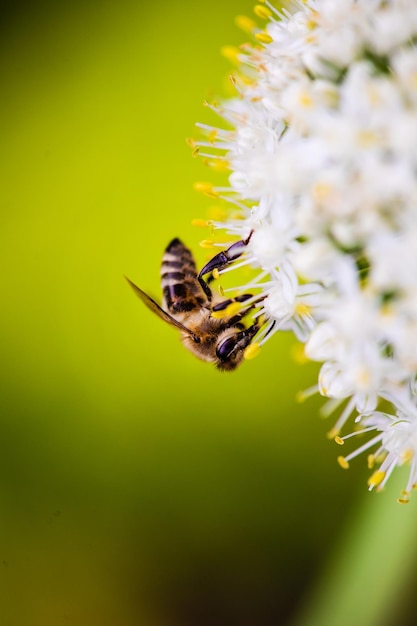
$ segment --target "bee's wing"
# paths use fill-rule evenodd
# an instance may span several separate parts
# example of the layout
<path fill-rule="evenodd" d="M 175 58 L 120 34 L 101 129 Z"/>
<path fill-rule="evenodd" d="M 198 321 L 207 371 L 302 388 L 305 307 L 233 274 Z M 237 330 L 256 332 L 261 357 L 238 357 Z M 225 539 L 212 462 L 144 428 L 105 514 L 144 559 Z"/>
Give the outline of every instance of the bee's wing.
<path fill-rule="evenodd" d="M 195 342 L 199 343 L 200 339 L 189 329 L 182 324 L 165 311 L 149 296 L 143 291 L 127 277 L 125 277 L 128 282 L 136 294 L 149 309 L 159 317 L 169 324 L 175 327 L 179 330 L 190 335 Z"/>

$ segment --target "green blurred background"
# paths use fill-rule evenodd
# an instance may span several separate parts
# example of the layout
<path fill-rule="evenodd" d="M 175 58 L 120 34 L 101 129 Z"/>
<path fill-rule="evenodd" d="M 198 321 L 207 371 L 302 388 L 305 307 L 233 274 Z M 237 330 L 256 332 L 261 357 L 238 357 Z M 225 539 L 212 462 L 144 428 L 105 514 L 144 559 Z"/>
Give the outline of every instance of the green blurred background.
<path fill-rule="evenodd" d="M 151 315 L 137 300 L 122 277 L 125 273 L 152 294 L 158 295 L 161 252 L 172 237 L 179 236 L 195 251 L 200 265 L 206 257 L 197 242 L 208 234 L 190 225 L 193 217 L 206 217 L 211 201 L 192 190 L 195 180 L 217 180 L 200 160 L 193 160 L 184 138 L 195 134 L 194 122 L 211 120 L 202 100 L 225 92 L 229 66 L 219 53 L 223 44 L 239 44 L 247 38 L 233 25 L 236 14 L 252 14 L 252 1 L 215 0 L 208 4 L 193 2 L 87 2 L 72 3 L 14 3 L 2 17 L 0 46 L 1 98 L 1 288 L 0 579 L 0 623 L 5 626 L 107 625 L 186 626 L 265 626 L 297 622 L 320 593 L 317 581 L 338 562 L 337 547 L 346 542 L 362 509 L 387 506 L 403 519 L 413 513 L 395 504 L 396 490 L 372 497 L 366 493 L 364 460 L 345 473 L 336 467 L 337 448 L 324 438 L 328 425 L 318 421 L 318 398 L 298 406 L 295 393 L 315 383 L 317 366 L 297 364 L 292 357 L 294 342 L 288 335 L 275 335 L 258 358 L 230 375 L 222 375 L 185 351 L 173 330 Z M 352 624 L 350 613 L 336 624 Z"/>

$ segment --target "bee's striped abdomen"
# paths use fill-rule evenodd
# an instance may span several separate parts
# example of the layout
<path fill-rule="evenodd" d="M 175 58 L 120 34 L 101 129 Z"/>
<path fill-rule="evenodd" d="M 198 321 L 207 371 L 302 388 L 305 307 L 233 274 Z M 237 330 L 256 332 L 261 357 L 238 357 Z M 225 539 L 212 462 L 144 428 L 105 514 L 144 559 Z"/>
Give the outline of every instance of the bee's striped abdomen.
<path fill-rule="evenodd" d="M 207 303 L 207 299 L 201 287 L 197 277 L 197 272 L 195 262 L 191 253 L 182 243 L 177 237 L 170 242 L 165 251 L 162 259 L 161 274 L 161 281 L 165 308 L 173 314 L 190 311 L 200 308 Z"/>

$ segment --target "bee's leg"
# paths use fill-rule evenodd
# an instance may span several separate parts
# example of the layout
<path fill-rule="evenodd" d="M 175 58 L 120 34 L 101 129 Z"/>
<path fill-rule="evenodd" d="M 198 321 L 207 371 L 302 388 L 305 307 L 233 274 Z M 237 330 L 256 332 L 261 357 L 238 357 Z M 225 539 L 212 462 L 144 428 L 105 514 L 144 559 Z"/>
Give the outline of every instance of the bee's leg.
<path fill-rule="evenodd" d="M 225 327 L 228 328 L 238 325 L 240 325 L 241 321 L 254 309 L 258 307 L 258 303 L 265 299 L 266 295 L 260 296 L 257 300 L 228 319 Z M 248 299 L 253 297 L 251 294 L 242 294 L 244 295 L 225 301 L 228 305 L 236 301 L 239 302 L 243 302 Z M 256 328 L 256 333 L 262 325 L 260 322 L 260 317 L 255 321 L 250 328 Z M 220 306 L 224 304 L 223 301 L 220 305 L 216 305 L 216 307 L 213 307 L 213 312 Z"/>
<path fill-rule="evenodd" d="M 212 296 L 211 291 L 208 286 L 208 284 L 212 279 L 212 275 L 206 282 L 203 278 L 204 275 L 217 269 L 217 270 L 222 269 L 242 255 L 252 236 L 253 232 L 252 230 L 247 238 L 247 239 L 236 242 L 227 249 L 214 256 L 202 269 L 199 273 L 198 276 L 199 283 L 209 299 L 210 300 Z"/>
<path fill-rule="evenodd" d="M 258 317 L 253 323 L 251 326 L 242 330 L 242 336 L 243 336 L 249 339 L 249 343 L 251 342 L 254 337 L 258 332 L 260 329 L 262 325 L 262 323 Z"/>
<path fill-rule="evenodd" d="M 223 311 L 233 303 L 237 302 L 239 303 L 244 302 L 249 299 L 253 297 L 252 294 L 243 294 L 232 298 L 226 299 L 212 307 L 212 312 L 219 312 Z"/>

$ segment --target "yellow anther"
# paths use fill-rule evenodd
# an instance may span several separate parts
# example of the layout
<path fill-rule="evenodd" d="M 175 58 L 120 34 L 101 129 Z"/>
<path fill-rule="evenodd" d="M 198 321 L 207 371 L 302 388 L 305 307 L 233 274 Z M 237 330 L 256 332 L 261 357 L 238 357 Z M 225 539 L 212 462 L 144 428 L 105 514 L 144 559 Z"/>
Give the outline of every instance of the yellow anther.
<path fill-rule="evenodd" d="M 375 457 L 373 454 L 369 454 L 367 458 L 368 465 L 368 469 L 373 469 L 373 468 L 375 465 Z"/>
<path fill-rule="evenodd" d="M 409 498 L 405 498 L 399 497 L 397 500 L 398 503 L 403 504 L 408 504 L 409 502 Z"/>
<path fill-rule="evenodd" d="M 237 82 L 235 77 L 233 75 L 229 75 L 228 78 L 231 84 L 235 87 L 237 86 Z"/>
<path fill-rule="evenodd" d="M 192 156 L 194 158 L 198 156 L 200 149 L 201 148 L 197 147 L 193 149 Z"/>
<path fill-rule="evenodd" d="M 207 165 L 211 167 L 214 170 L 220 172 L 228 171 L 230 168 L 230 162 L 225 159 L 213 159 L 209 161 L 207 161 Z"/>
<path fill-rule="evenodd" d="M 256 33 L 255 36 L 256 40 L 260 42 L 260 43 L 267 44 L 271 43 L 273 40 L 273 39 L 269 34 L 262 32 L 258 33 Z"/>
<path fill-rule="evenodd" d="M 331 185 L 323 182 L 317 182 L 313 187 L 312 191 L 313 199 L 319 202 L 328 199 L 333 189 Z"/>
<path fill-rule="evenodd" d="M 368 480 L 368 485 L 370 489 L 379 486 L 384 479 L 386 474 L 385 472 L 380 470 L 376 470 L 370 477 Z"/>
<path fill-rule="evenodd" d="M 296 395 L 296 400 L 299 402 L 303 402 L 310 398 L 312 396 L 316 394 L 317 390 L 316 386 L 312 387 L 298 391 Z"/>
<path fill-rule="evenodd" d="M 412 489 L 415 490 L 417 489 L 417 483 L 415 483 L 412 485 Z"/>
<path fill-rule="evenodd" d="M 211 130 L 207 137 L 209 142 L 213 144 L 216 140 L 218 135 L 218 130 L 216 129 L 212 129 L 214 130 Z"/>
<path fill-rule="evenodd" d="M 231 62 L 236 65 L 240 64 L 239 57 L 240 52 L 238 48 L 234 46 L 226 45 L 228 46 L 223 46 L 221 50 L 221 54 L 230 62 Z"/>
<path fill-rule="evenodd" d="M 256 23 L 252 19 L 247 16 L 243 15 L 240 15 L 235 18 L 235 22 L 238 27 L 242 30 L 247 33 L 252 33 L 256 27 Z"/>
<path fill-rule="evenodd" d="M 409 492 L 405 490 L 402 490 L 400 496 L 397 500 L 397 502 L 401 504 L 405 504 L 409 503 Z"/>
<path fill-rule="evenodd" d="M 221 296 L 224 296 L 224 290 L 221 284 L 219 284 L 218 287 L 218 291 Z"/>
<path fill-rule="evenodd" d="M 223 207 L 219 206 L 213 206 L 208 209 L 208 213 L 210 217 L 211 220 L 216 221 L 225 221 L 225 220 L 227 216 L 227 212 Z"/>
<path fill-rule="evenodd" d="M 259 353 L 261 349 L 259 344 L 258 342 L 254 342 L 249 345 L 246 349 L 244 353 L 244 357 L 247 361 L 248 360 L 255 358 Z"/>
<path fill-rule="evenodd" d="M 241 305 L 237 302 L 233 302 L 230 304 L 224 309 L 218 311 L 214 311 L 211 313 L 211 317 L 215 319 L 223 319 L 227 317 L 231 317 L 240 311 Z"/>
<path fill-rule="evenodd" d="M 311 311 L 311 307 L 308 305 L 304 303 L 301 302 L 297 304 L 295 308 L 295 313 L 296 313 L 303 316 L 308 315 Z"/>
<path fill-rule="evenodd" d="M 344 441 L 341 437 L 337 436 L 334 439 L 335 442 L 339 445 L 344 445 L 345 442 Z"/>
<path fill-rule="evenodd" d="M 198 192 L 204 193 L 206 196 L 217 198 L 217 195 L 213 188 L 212 184 L 208 182 L 196 182 L 194 185 L 194 189 Z"/>
<path fill-rule="evenodd" d="M 348 469 L 349 468 L 349 464 L 345 457 L 341 456 L 338 456 L 337 459 L 338 464 L 344 469 Z"/>
<path fill-rule="evenodd" d="M 311 95 L 307 92 L 303 90 L 299 96 L 298 100 L 300 105 L 305 108 L 309 108 L 312 106 L 313 102 Z"/>
<path fill-rule="evenodd" d="M 202 228 L 209 226 L 209 221 L 207 220 L 202 219 L 198 218 L 196 218 L 191 221 L 192 226 L 199 227 L 204 227 Z"/>
<path fill-rule="evenodd" d="M 291 354 L 291 356 L 296 363 L 300 364 L 304 364 L 308 362 L 308 358 L 306 357 L 304 345 L 300 343 L 297 343 L 292 346 L 290 350 Z"/>
<path fill-rule="evenodd" d="M 219 270 L 216 268 L 215 268 L 212 273 L 214 279 L 219 279 Z"/>
<path fill-rule="evenodd" d="M 245 218 L 245 216 L 239 211 L 232 211 L 230 214 L 230 219 L 233 220 L 244 220 Z"/>
<path fill-rule="evenodd" d="M 191 148 L 195 148 L 195 142 L 194 138 L 188 137 L 187 139 L 186 137 L 186 142 Z"/>
<path fill-rule="evenodd" d="M 413 459 L 414 455 L 414 451 L 410 448 L 406 450 L 405 450 L 402 455 L 402 461 L 403 463 L 407 463 L 411 461 Z"/>
<path fill-rule="evenodd" d="M 296 402 L 301 403 L 305 402 L 307 398 L 306 394 L 302 391 L 298 391 L 295 396 Z"/>
<path fill-rule="evenodd" d="M 232 302 L 231 304 L 226 307 L 227 316 L 233 316 L 239 312 L 241 308 L 241 303 L 237 302 Z"/>
<path fill-rule="evenodd" d="M 208 182 L 198 181 L 200 182 L 195 182 L 193 186 L 195 190 L 201 192 L 205 193 L 207 192 L 211 192 L 213 188 L 212 184 Z"/>
<path fill-rule="evenodd" d="M 216 246 L 214 246 L 214 242 L 211 240 L 203 240 L 199 242 L 200 247 L 201 247 L 205 249 L 212 249 Z"/>
<path fill-rule="evenodd" d="M 331 440 L 334 440 L 339 434 L 339 429 L 334 428 L 327 432 L 326 437 Z"/>
<path fill-rule="evenodd" d="M 254 10 L 255 15 L 260 18 L 263 19 L 268 19 L 271 17 L 272 13 L 267 7 L 260 5 L 255 5 Z"/>
<path fill-rule="evenodd" d="M 308 30 L 312 31 L 313 30 L 317 27 L 317 22 L 311 19 L 307 21 L 306 25 Z"/>

